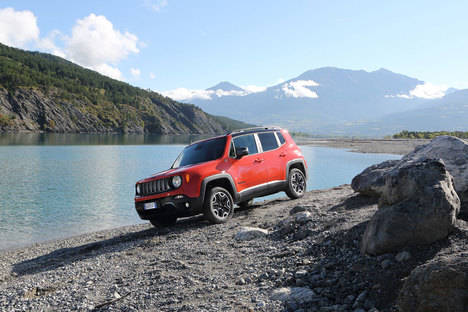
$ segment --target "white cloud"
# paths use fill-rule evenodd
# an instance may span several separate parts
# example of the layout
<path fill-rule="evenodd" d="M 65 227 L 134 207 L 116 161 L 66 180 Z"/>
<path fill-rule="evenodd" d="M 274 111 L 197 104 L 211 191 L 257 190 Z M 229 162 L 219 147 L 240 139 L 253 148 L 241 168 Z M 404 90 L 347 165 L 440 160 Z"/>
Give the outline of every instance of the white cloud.
<path fill-rule="evenodd" d="M 160 92 L 164 95 L 178 101 L 189 101 L 195 99 L 211 100 L 215 97 L 234 96 L 245 96 L 249 94 L 265 91 L 267 87 L 263 87 L 252 85 L 247 86 L 242 86 L 243 90 L 231 90 L 229 91 L 220 89 L 214 90 L 189 89 L 185 88 L 179 88 L 172 90 Z"/>
<path fill-rule="evenodd" d="M 130 53 L 140 53 L 137 45 L 138 39 L 135 35 L 128 32 L 122 33 L 114 28 L 111 22 L 104 16 L 99 16 L 92 14 L 82 19 L 78 20 L 76 24 L 73 28 L 71 37 L 66 40 L 66 53 L 67 57 L 81 65 L 94 69 L 109 67 L 109 63 L 114 65 L 121 60 L 126 58 Z"/>
<path fill-rule="evenodd" d="M 185 88 L 177 88 L 177 89 L 166 91 L 160 92 L 164 95 L 178 101 L 197 99 L 211 100 L 211 95 L 215 92 L 211 90 L 192 90 Z"/>
<path fill-rule="evenodd" d="M 166 0 L 146 0 L 144 5 L 150 8 L 154 11 L 156 12 L 160 12 L 164 7 L 168 6 L 168 1 Z"/>
<path fill-rule="evenodd" d="M 111 78 L 119 80 L 123 80 L 123 76 L 120 70 L 116 67 L 104 63 L 92 67 L 92 69 L 102 74 Z"/>
<path fill-rule="evenodd" d="M 149 75 L 150 80 L 151 79 L 155 79 L 156 77 L 156 75 L 154 73 L 150 72 Z"/>
<path fill-rule="evenodd" d="M 113 24 L 104 16 L 92 14 L 77 21 L 72 30 L 71 36 L 66 36 L 57 30 L 52 31 L 47 37 L 39 38 L 40 33 L 37 23 L 37 17 L 30 11 L 16 11 L 12 8 L 0 9 L 0 42 L 15 47 L 25 48 L 27 44 L 33 43 L 38 49 L 70 60 L 83 66 L 97 71 L 112 78 L 123 80 L 123 75 L 116 65 L 132 53 L 139 53 L 139 47 L 144 46 L 137 36 L 128 32 L 123 33 L 114 28 Z M 63 49 L 57 45 L 55 41 L 60 41 Z"/>
<path fill-rule="evenodd" d="M 20 48 L 24 48 L 29 42 L 38 40 L 40 31 L 37 25 L 37 18 L 32 12 L 27 10 L 21 11 L 16 11 L 12 8 L 0 9 L 0 42 L 7 45 Z"/>
<path fill-rule="evenodd" d="M 135 78 L 141 77 L 140 76 L 141 73 L 140 69 L 136 68 L 132 68 L 130 69 L 131 75 Z"/>
<path fill-rule="evenodd" d="M 54 55 L 64 58 L 66 58 L 66 55 L 64 51 L 55 44 L 55 39 L 56 41 L 57 37 L 61 38 L 65 37 L 57 30 L 53 30 L 47 37 L 38 39 L 36 42 L 37 47 L 41 50 L 44 51 L 51 53 Z"/>
<path fill-rule="evenodd" d="M 416 86 L 415 89 L 411 90 L 410 93 L 411 96 L 420 98 L 429 99 L 434 99 L 443 97 L 448 88 L 447 86 L 443 85 L 436 85 L 426 82 L 426 83 L 419 85 Z"/>
<path fill-rule="evenodd" d="M 442 98 L 445 94 L 449 86 L 443 85 L 435 85 L 428 82 L 424 82 L 426 83 L 417 85 L 414 89 L 410 90 L 408 94 L 387 95 L 384 97 L 391 98 L 397 97 L 400 98 L 411 99 L 415 98 L 432 99 Z"/>
<path fill-rule="evenodd" d="M 265 91 L 267 88 L 267 87 L 252 85 L 248 85 L 246 86 L 242 86 L 243 89 L 247 91 L 247 93 L 256 93 Z"/>
<path fill-rule="evenodd" d="M 291 97 L 298 98 L 303 97 L 314 98 L 318 98 L 318 96 L 316 92 L 309 89 L 308 87 L 315 87 L 320 85 L 316 82 L 312 80 L 296 80 L 298 81 L 293 81 L 289 83 L 286 83 L 282 85 L 282 89 L 284 93 L 287 97 Z"/>

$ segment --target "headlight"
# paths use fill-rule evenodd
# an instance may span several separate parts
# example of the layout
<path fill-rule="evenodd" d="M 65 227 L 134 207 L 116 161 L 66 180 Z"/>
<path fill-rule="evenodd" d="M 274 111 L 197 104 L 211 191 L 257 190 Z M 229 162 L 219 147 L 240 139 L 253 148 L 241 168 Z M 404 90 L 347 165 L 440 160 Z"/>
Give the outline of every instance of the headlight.
<path fill-rule="evenodd" d="M 136 194 L 139 195 L 140 195 L 140 184 L 137 184 L 136 187 Z"/>
<path fill-rule="evenodd" d="M 182 182 L 182 178 L 179 176 L 175 176 L 173 177 L 172 178 L 171 183 L 174 188 L 179 188 L 181 186 Z"/>

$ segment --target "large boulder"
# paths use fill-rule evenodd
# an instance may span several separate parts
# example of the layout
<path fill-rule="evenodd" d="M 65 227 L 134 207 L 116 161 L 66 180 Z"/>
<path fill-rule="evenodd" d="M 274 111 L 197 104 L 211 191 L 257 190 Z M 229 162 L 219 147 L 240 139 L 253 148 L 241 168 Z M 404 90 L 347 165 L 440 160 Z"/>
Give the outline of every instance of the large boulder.
<path fill-rule="evenodd" d="M 385 182 L 379 202 L 379 208 L 368 224 L 362 240 L 361 249 L 362 253 L 379 254 L 397 251 L 408 245 L 428 244 L 445 237 L 453 230 L 457 214 L 460 208 L 460 201 L 453 187 L 453 179 L 441 160 L 426 159 L 411 162 L 393 169 L 385 177 Z"/>
<path fill-rule="evenodd" d="M 462 193 L 468 190 L 468 142 L 452 136 L 440 136 L 435 138 L 428 144 L 417 147 L 413 152 L 406 155 L 401 159 L 401 162 L 412 162 L 427 158 L 442 159 L 447 169 L 453 177 L 455 189 L 458 193 Z"/>
<path fill-rule="evenodd" d="M 386 174 L 398 164 L 401 160 L 389 160 L 383 162 L 379 164 L 374 165 L 367 168 L 361 173 L 353 178 L 351 185 L 353 190 L 362 194 L 370 196 L 380 196 L 385 183 L 385 179 Z"/>
<path fill-rule="evenodd" d="M 440 136 L 433 139 L 428 144 L 419 146 L 413 152 L 406 155 L 400 160 L 393 160 L 384 162 L 370 167 L 365 170 L 354 178 L 351 185 L 354 190 L 363 194 L 380 197 L 382 193 L 385 176 L 395 169 L 427 158 L 438 159 L 442 159 L 447 169 L 454 179 L 454 187 L 461 200 L 461 210 L 464 215 L 468 215 L 468 142 L 458 138 L 450 136 Z"/>
<path fill-rule="evenodd" d="M 421 311 L 454 312 L 463 312 L 468 311 L 468 252 L 461 252 L 454 255 L 439 257 L 414 269 L 406 280 L 399 294 L 398 303 L 401 311 L 406 312 Z"/>

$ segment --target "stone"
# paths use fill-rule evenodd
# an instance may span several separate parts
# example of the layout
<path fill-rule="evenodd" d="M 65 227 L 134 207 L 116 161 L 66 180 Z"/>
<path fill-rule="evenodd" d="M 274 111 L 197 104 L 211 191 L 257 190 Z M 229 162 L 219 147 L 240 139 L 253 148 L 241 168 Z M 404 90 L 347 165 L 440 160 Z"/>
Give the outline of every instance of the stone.
<path fill-rule="evenodd" d="M 295 216 L 295 221 L 300 224 L 303 224 L 313 220 L 311 213 L 307 211 L 304 211 L 297 213 L 293 216 Z"/>
<path fill-rule="evenodd" d="M 418 311 L 459 312 L 464 312 L 468 311 L 468 252 L 464 251 L 453 255 L 445 255 L 439 256 L 429 262 L 419 266 L 414 269 L 405 281 L 398 298 L 397 302 L 401 312 Z"/>
<path fill-rule="evenodd" d="M 397 165 L 401 160 L 389 160 L 383 162 L 379 164 L 374 165 L 367 168 L 361 173 L 354 177 L 352 181 L 351 186 L 353 190 L 367 196 L 380 196 L 382 192 L 382 188 L 384 187 L 384 179 L 387 173 Z"/>
<path fill-rule="evenodd" d="M 468 142 L 464 140 L 451 136 L 438 136 L 425 145 L 419 147 L 413 152 L 408 154 L 402 158 L 401 162 L 414 162 L 425 158 L 442 159 L 447 169 L 453 177 L 455 189 L 458 193 L 462 193 L 468 190 Z"/>
<path fill-rule="evenodd" d="M 412 245 L 429 244 L 445 237 L 453 230 L 456 218 L 460 208 L 460 201 L 453 186 L 453 179 L 446 169 L 442 160 L 426 159 L 409 163 L 402 167 L 394 168 L 385 178 L 385 182 L 379 202 L 379 208 L 370 221 L 367 226 L 361 242 L 361 252 L 376 255 L 398 251 L 405 246 Z"/>
<path fill-rule="evenodd" d="M 395 257 L 395 259 L 397 262 L 401 262 L 409 260 L 411 258 L 411 254 L 410 253 L 406 251 L 401 251 L 403 252 L 399 252 Z"/>
<path fill-rule="evenodd" d="M 292 208 L 289 213 L 291 215 L 293 215 L 300 212 L 306 211 L 309 210 L 305 207 L 301 206 L 296 206 Z"/>
<path fill-rule="evenodd" d="M 268 230 L 263 229 L 259 228 L 249 227 L 242 227 L 235 236 L 235 240 L 242 241 L 254 240 L 255 239 L 265 237 L 269 234 Z"/>
<path fill-rule="evenodd" d="M 303 287 L 286 287 L 284 288 L 275 289 L 272 293 L 270 298 L 273 300 L 277 300 L 285 302 L 291 302 L 300 304 L 314 301 L 316 294 L 311 289 Z"/>
<path fill-rule="evenodd" d="M 387 269 L 388 268 L 391 266 L 392 261 L 388 259 L 386 259 L 381 262 L 381 266 L 383 269 Z"/>
<path fill-rule="evenodd" d="M 468 141 L 451 136 L 440 136 L 435 138 L 425 145 L 419 146 L 411 153 L 407 154 L 400 160 L 389 160 L 376 165 L 370 166 L 361 173 L 353 178 L 351 186 L 355 191 L 365 195 L 381 197 L 384 186 L 385 177 L 394 169 L 426 159 L 442 159 L 445 165 L 447 170 L 452 176 L 454 180 L 454 187 L 461 201 L 461 214 L 468 217 Z"/>

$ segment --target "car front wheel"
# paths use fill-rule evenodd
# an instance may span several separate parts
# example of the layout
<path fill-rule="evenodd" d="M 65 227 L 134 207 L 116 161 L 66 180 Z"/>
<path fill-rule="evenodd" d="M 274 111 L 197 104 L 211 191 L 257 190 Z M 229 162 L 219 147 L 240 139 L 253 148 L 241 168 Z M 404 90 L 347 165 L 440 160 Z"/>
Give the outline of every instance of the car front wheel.
<path fill-rule="evenodd" d="M 234 208 L 234 203 L 231 194 L 225 189 L 221 187 L 214 187 L 209 190 L 204 203 L 204 215 L 206 219 L 213 223 L 225 223 L 232 216 Z"/>
<path fill-rule="evenodd" d="M 292 168 L 289 173 L 288 184 L 286 191 L 287 196 L 292 199 L 296 199 L 304 196 L 304 195 L 306 188 L 306 180 L 305 176 L 302 171 L 296 168 Z"/>

